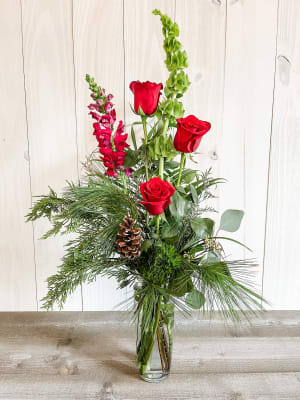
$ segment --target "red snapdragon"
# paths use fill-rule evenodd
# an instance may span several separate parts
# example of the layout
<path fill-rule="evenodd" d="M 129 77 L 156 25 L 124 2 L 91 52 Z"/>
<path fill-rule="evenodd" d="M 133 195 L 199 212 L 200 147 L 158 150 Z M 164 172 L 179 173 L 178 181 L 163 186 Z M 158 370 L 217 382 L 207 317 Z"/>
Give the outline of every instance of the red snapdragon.
<path fill-rule="evenodd" d="M 113 134 L 113 129 L 116 118 L 116 112 L 113 103 L 111 102 L 113 95 L 111 94 L 105 95 L 105 90 L 101 89 L 99 96 L 95 97 L 94 93 L 90 96 L 96 101 L 87 107 L 91 110 L 89 114 L 98 122 L 93 123 L 94 130 L 93 134 L 95 135 L 98 142 L 99 151 L 102 156 L 100 157 L 104 165 L 107 169 L 105 174 L 112 177 L 117 177 L 121 169 L 128 177 L 132 172 L 131 168 L 124 169 L 125 149 L 130 146 L 126 142 L 128 134 L 124 134 L 124 125 L 122 121 L 119 121 L 116 131 Z"/>

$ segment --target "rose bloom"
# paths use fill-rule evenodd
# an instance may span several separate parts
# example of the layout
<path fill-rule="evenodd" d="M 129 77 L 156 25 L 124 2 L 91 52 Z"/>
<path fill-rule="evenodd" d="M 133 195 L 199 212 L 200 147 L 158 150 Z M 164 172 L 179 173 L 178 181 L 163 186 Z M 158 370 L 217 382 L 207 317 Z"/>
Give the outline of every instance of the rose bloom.
<path fill-rule="evenodd" d="M 174 140 L 174 146 L 177 151 L 185 153 L 191 153 L 197 150 L 203 136 L 205 134 L 210 130 L 211 126 L 210 122 L 202 121 L 200 120 L 193 115 L 191 115 L 184 118 L 177 119 L 177 131 Z"/>
<path fill-rule="evenodd" d="M 171 202 L 171 198 L 175 192 L 175 188 L 168 182 L 164 181 L 157 177 L 155 177 L 144 183 L 140 183 L 140 191 L 145 201 L 139 201 L 139 203 L 144 205 L 148 212 L 152 215 L 158 215 L 163 213 L 165 209 Z"/>
<path fill-rule="evenodd" d="M 137 114 L 140 106 L 145 115 L 152 115 L 156 110 L 163 85 L 160 83 L 158 84 L 147 81 L 148 82 L 132 81 L 129 86 L 134 95 L 134 109 Z"/>

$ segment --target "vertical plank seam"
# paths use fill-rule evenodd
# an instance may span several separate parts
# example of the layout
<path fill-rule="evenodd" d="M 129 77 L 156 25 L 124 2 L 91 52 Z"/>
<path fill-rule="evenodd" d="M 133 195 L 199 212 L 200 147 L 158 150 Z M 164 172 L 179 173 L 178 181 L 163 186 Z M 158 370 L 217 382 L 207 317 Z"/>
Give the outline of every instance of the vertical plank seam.
<path fill-rule="evenodd" d="M 174 0 L 174 20 L 176 23 L 176 10 L 177 12 L 176 7 L 177 7 L 176 0 Z"/>
<path fill-rule="evenodd" d="M 268 216 L 269 200 L 270 178 L 270 174 L 272 143 L 273 132 L 274 112 L 275 95 L 276 87 L 277 62 L 278 46 L 279 17 L 280 0 L 277 0 L 277 11 L 276 32 L 275 59 L 274 72 L 273 85 L 272 102 L 271 125 L 270 129 L 269 150 L 268 168 L 267 191 L 266 195 L 265 214 L 264 240 L 263 257 L 263 263 L 262 280 L 261 284 L 262 288 L 262 298 L 264 293 L 264 275 L 265 271 L 266 251 L 267 228 Z"/>
<path fill-rule="evenodd" d="M 123 24 L 123 68 L 124 81 L 123 86 L 123 106 L 124 124 L 126 128 L 126 65 L 125 46 L 125 0 L 122 0 L 122 8 L 123 16 L 122 14 Z"/>
<path fill-rule="evenodd" d="M 72 35 L 72 48 L 73 70 L 73 75 L 74 97 L 74 102 L 75 124 L 75 132 L 76 154 L 77 175 L 78 183 L 79 181 L 79 159 L 78 138 L 78 128 L 77 101 L 76 80 L 75 54 L 74 33 L 74 2 L 75 1 L 71 0 L 71 13 Z M 83 311 L 83 293 L 82 282 L 80 283 L 81 305 L 81 311 Z"/>
<path fill-rule="evenodd" d="M 226 74 L 226 70 L 227 50 L 227 28 L 228 18 L 227 1 L 229 0 L 225 0 L 225 13 L 224 34 L 224 50 L 223 71 L 223 80 L 222 101 L 222 105 L 221 126 L 222 130 L 221 134 L 221 138 L 223 141 L 224 129 L 224 119 L 225 111 L 224 113 L 225 103 L 225 92 Z M 220 162 L 219 165 L 219 170 L 221 169 L 220 166 Z M 219 205 L 221 204 L 218 201 Z M 217 153 L 219 152 L 217 149 Z"/>
<path fill-rule="evenodd" d="M 29 179 L 30 197 L 31 207 L 33 206 L 32 197 L 33 197 L 32 188 L 31 160 L 30 153 L 29 131 L 28 122 L 28 112 L 27 101 L 26 82 L 25 69 L 24 46 L 24 40 L 23 21 L 23 17 L 22 0 L 20 0 L 19 3 L 20 7 L 21 29 L 21 40 L 22 62 L 23 85 L 24 93 L 25 110 L 26 128 L 27 151 L 28 153 L 28 167 Z M 35 230 L 33 221 L 31 222 L 32 230 L 33 251 L 34 271 L 35 287 L 35 291 L 36 311 L 38 311 L 38 305 L 37 282 L 37 266 L 36 257 L 35 234 Z"/>
<path fill-rule="evenodd" d="M 244 140 L 243 147 L 243 202 L 244 210 L 247 210 L 246 198 L 246 187 L 247 189 L 246 180 L 246 129 L 244 129 L 243 142 Z M 247 243 L 246 236 L 246 220 L 243 225 L 243 243 Z M 246 256 L 246 250 L 244 246 L 243 248 L 243 257 L 245 260 Z"/>
<path fill-rule="evenodd" d="M 225 0 L 225 15 L 224 34 L 224 53 L 223 72 L 223 88 L 222 115 L 222 120 L 224 124 L 224 112 L 225 94 L 225 89 L 226 73 L 226 69 L 227 49 L 227 33 L 228 13 L 228 6 L 227 1 L 229 0 Z M 222 135 L 224 130 L 222 127 Z M 223 128 L 223 123 L 222 126 Z"/>
<path fill-rule="evenodd" d="M 125 38 L 125 0 L 122 0 L 122 19 L 123 25 L 122 29 L 123 41 L 123 78 L 124 76 L 123 83 L 123 110 L 124 122 L 125 130 L 126 128 L 126 55 L 125 51 L 126 47 Z M 125 295 L 127 299 L 129 295 L 129 291 L 127 287 L 125 289 Z"/>

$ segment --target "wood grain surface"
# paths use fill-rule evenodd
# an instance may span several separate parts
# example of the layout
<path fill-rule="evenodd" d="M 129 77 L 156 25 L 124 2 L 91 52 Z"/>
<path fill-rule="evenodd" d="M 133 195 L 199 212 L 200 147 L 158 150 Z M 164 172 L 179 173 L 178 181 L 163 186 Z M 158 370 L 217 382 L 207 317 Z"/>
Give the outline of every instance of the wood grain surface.
<path fill-rule="evenodd" d="M 74 72 L 72 38 L 72 2 L 68 0 L 63 2 L 59 0 L 22 0 L 22 17 L 24 52 L 25 87 L 26 93 L 32 194 L 33 196 L 48 193 L 50 186 L 59 193 L 66 184 L 66 180 L 77 180 L 78 176 L 77 165 L 77 150 L 75 106 Z M 39 302 L 46 293 L 47 287 L 45 281 L 48 276 L 54 273 L 64 252 L 63 246 L 67 239 L 57 236 L 46 240 L 39 240 L 49 227 L 49 222 L 45 220 L 34 223 L 35 233 L 37 295 Z M 66 309 L 81 310 L 81 292 L 80 287 L 67 302 Z"/>
<path fill-rule="evenodd" d="M 103 1 L 95 0 L 84 2 L 80 0 L 73 0 L 73 21 L 74 55 L 76 95 L 76 109 L 78 136 L 79 170 L 83 174 L 82 164 L 88 155 L 97 148 L 97 141 L 93 133 L 92 119 L 87 108 L 92 101 L 85 77 L 86 73 L 95 78 L 108 93 L 115 95 L 112 101 L 115 105 L 118 120 L 124 120 L 124 59 L 123 36 L 123 11 L 119 0 Z M 103 277 L 88 285 L 83 284 L 83 310 L 110 310 L 123 301 L 127 291 L 117 290 L 117 284 L 114 279 Z"/>
<path fill-rule="evenodd" d="M 298 206 L 300 191 L 300 181 L 297 175 L 299 169 L 300 133 L 300 110 L 299 105 L 300 83 L 300 54 L 298 50 L 300 43 L 300 28 L 299 24 L 300 12 L 300 3 L 296 0 L 288 0 L 280 3 L 278 23 L 277 51 L 273 119 L 271 144 L 266 235 L 264 277 L 263 281 L 264 295 L 270 299 L 272 308 L 283 309 L 300 309 L 300 272 L 297 252 L 300 233 L 300 226 L 298 222 L 300 211 Z"/>
<path fill-rule="evenodd" d="M 18 0 L 1 1 L 0 24 L 0 104 L 0 119 L 1 123 L 0 138 L 0 169 L 1 173 L 0 188 L 0 265 L 0 311 L 28 311 L 37 309 L 33 233 L 33 225 L 24 223 L 24 217 L 31 205 L 30 168 L 29 161 L 24 82 L 22 48 L 21 13 Z"/>
<path fill-rule="evenodd" d="M 254 255 L 239 246 L 226 244 L 225 250 L 233 256 L 239 258 L 251 258 L 255 256 L 259 264 L 256 279 L 256 283 L 260 288 L 263 271 L 263 264 L 265 229 L 267 185 L 268 177 L 268 159 L 270 140 L 276 49 L 277 17 L 277 2 L 272 0 L 262 2 L 258 0 L 240 2 L 228 2 L 227 15 L 226 48 L 224 104 L 223 135 L 221 141 L 221 153 L 220 170 L 228 182 L 220 187 L 220 198 L 219 202 L 221 211 L 231 208 L 235 208 L 245 210 L 245 217 L 240 230 L 230 236 L 246 244 L 254 251 Z M 268 26 L 266 30 L 266 20 L 268 20 Z"/>
<path fill-rule="evenodd" d="M 225 327 L 218 315 L 211 321 L 200 314 L 194 314 L 192 320 L 184 319 L 178 314 L 174 331 L 174 347 L 172 372 L 169 378 L 162 383 L 150 385 L 140 380 L 137 373 L 135 350 L 135 326 L 129 322 L 129 313 L 97 312 L 75 313 L 69 312 L 52 313 L 0 313 L 0 399 L 141 399 L 228 399 L 232 400 L 249 399 L 291 399 L 295 400 L 300 398 L 300 312 L 270 312 L 253 321 L 251 327 L 242 324 L 239 329 L 232 326 Z"/>
<path fill-rule="evenodd" d="M 56 271 L 64 251 L 65 239 L 56 237 L 45 241 L 38 240 L 50 225 L 44 220 L 26 226 L 24 217 L 31 204 L 31 196 L 48 193 L 48 184 L 60 193 L 67 180 L 77 180 L 82 170 L 81 163 L 96 146 L 88 113 L 89 94 L 84 74 L 89 73 L 114 96 L 118 118 L 125 120 L 127 127 L 135 118 L 130 109 L 134 97 L 128 87 L 132 80 L 164 82 L 168 75 L 164 62 L 163 40 L 159 18 L 151 13 L 154 8 L 159 8 L 177 21 L 180 27 L 180 38 L 189 58 L 188 74 L 192 84 L 183 99 L 187 115 L 192 113 L 202 119 L 211 121 L 212 129 L 203 139 L 197 155 L 200 169 L 212 167 L 214 175 L 227 179 L 227 183 L 220 186 L 212 203 L 221 212 L 228 207 L 245 209 L 245 217 L 240 231 L 231 237 L 245 241 L 254 253 L 248 253 L 234 245 L 226 247 L 228 257 L 251 257 L 258 259 L 256 283 L 262 287 L 272 309 L 300 309 L 298 246 L 300 219 L 298 203 L 300 194 L 298 161 L 300 152 L 299 143 L 300 62 L 298 49 L 300 40 L 300 5 L 298 0 L 110 0 L 0 0 L 0 124 L 0 161 L 1 173 L 0 198 L 0 310 L 7 311 L 37 310 L 46 291 L 45 279 Z M 64 310 L 111 310 L 125 298 L 126 292 L 116 291 L 116 282 L 103 279 L 76 291 Z"/>

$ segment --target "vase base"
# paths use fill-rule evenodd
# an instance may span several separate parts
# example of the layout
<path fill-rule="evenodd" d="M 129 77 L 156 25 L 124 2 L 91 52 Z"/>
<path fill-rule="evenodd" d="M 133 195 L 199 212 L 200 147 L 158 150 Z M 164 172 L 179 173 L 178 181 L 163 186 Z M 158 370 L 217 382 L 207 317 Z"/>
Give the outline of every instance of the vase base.
<path fill-rule="evenodd" d="M 144 373 L 145 374 L 140 374 L 141 379 L 142 379 L 147 382 L 152 383 L 158 383 L 162 381 L 168 377 L 169 373 L 168 371 L 162 372 L 164 371 L 159 370 L 155 371 L 156 370 L 151 370 Z"/>

